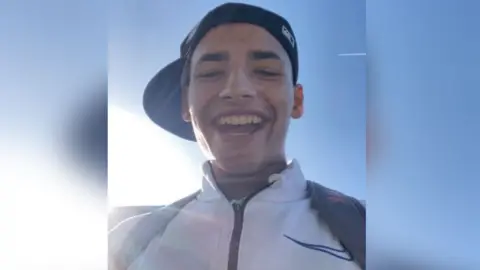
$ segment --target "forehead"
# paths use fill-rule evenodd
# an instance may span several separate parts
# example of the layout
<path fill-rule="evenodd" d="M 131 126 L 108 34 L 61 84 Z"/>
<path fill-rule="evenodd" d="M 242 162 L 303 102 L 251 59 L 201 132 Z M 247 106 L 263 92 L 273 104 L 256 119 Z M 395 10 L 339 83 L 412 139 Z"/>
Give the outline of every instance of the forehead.
<path fill-rule="evenodd" d="M 278 41 L 267 31 L 259 26 L 242 23 L 233 24 L 223 25 L 210 30 L 200 42 L 193 53 L 192 60 L 195 63 L 203 54 L 220 51 L 227 52 L 231 55 L 243 55 L 252 50 L 267 51 L 272 51 L 277 53 L 283 61 L 288 61 L 289 60 L 286 52 Z"/>

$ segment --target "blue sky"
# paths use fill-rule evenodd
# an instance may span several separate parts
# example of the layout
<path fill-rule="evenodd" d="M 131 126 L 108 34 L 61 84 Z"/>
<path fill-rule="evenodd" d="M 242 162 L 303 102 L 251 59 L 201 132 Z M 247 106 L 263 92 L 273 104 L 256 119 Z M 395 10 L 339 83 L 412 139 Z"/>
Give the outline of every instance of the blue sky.
<path fill-rule="evenodd" d="M 463 269 L 478 269 L 479 262 L 476 245 L 480 239 L 480 210 L 478 200 L 480 193 L 480 109 L 479 105 L 480 97 L 480 37 L 478 33 L 480 1 L 443 1 L 374 1 L 367 4 L 367 31 L 368 75 L 369 87 L 388 142 L 382 160 L 377 164 L 374 176 L 369 177 L 368 199 L 369 205 L 369 241 L 376 242 L 394 241 L 413 254 L 417 251 L 428 250 L 437 252 L 436 258 L 448 265 L 461 262 Z M 477 261 L 476 267 L 467 263 Z"/>

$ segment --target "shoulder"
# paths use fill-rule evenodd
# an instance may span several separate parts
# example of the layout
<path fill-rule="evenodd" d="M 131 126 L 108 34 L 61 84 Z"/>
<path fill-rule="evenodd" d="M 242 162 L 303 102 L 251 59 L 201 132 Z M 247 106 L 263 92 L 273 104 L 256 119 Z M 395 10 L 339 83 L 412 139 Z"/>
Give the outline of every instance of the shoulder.
<path fill-rule="evenodd" d="M 167 223 L 168 217 L 163 216 L 164 207 L 156 207 L 150 211 L 135 215 L 127 218 L 115 225 L 108 233 L 108 260 L 113 269 L 128 269 L 123 266 L 130 265 L 142 250 L 145 245 L 149 243 L 150 239 L 157 231 L 158 226 L 163 223 Z"/>
<path fill-rule="evenodd" d="M 353 199 L 359 202 L 360 203 L 365 204 L 365 200 L 359 200 L 351 196 L 345 194 L 339 191 L 326 187 L 319 183 L 314 181 L 308 180 L 307 182 L 309 194 L 315 194 L 322 195 L 326 197 L 333 198 L 337 197 L 340 199 L 346 198 Z"/>
<path fill-rule="evenodd" d="M 121 223 L 128 219 L 143 215 L 151 212 L 162 207 L 163 206 L 123 206 L 119 207 L 115 207 L 110 210 L 108 214 L 108 229 L 111 230 Z"/>
<path fill-rule="evenodd" d="M 180 212 L 182 208 L 196 197 L 197 192 L 174 203 L 163 207 L 132 207 L 131 212 L 138 213 L 116 224 L 109 232 L 108 237 L 108 259 L 113 269 L 127 269 L 128 267 L 143 250 L 147 247 L 149 242 L 157 235 L 162 235 L 171 220 Z M 137 212 L 145 212 L 140 214 Z"/>
<path fill-rule="evenodd" d="M 365 200 L 360 200 L 352 196 L 350 196 L 338 191 L 324 186 L 317 182 L 312 181 L 308 181 L 308 191 L 309 195 L 314 202 L 312 203 L 317 204 L 317 207 L 323 207 L 327 205 L 337 204 L 350 205 L 354 205 L 359 211 L 364 212 L 366 205 Z M 364 215 L 364 213 L 361 214 Z"/>
<path fill-rule="evenodd" d="M 114 214 L 118 217 L 109 217 L 110 220 L 116 223 L 112 227 L 108 234 L 109 248 L 113 251 L 119 249 L 130 240 L 136 241 L 136 239 L 131 239 L 128 237 L 139 238 L 148 237 L 155 233 L 163 231 L 167 225 L 185 205 L 192 201 L 196 196 L 198 192 L 166 206 L 151 206 L 129 207 L 119 210 Z M 116 222 L 114 221 L 120 216 L 124 218 L 121 222 Z"/>
<path fill-rule="evenodd" d="M 149 220 L 154 213 L 159 210 L 153 210 L 151 211 L 135 215 L 127 218 L 115 225 L 108 233 L 108 259 L 109 269 L 113 269 L 117 270 L 122 269 L 127 269 L 138 253 L 138 248 L 137 246 L 139 239 L 136 239 L 139 233 L 145 229 L 143 224 L 151 223 Z"/>
<path fill-rule="evenodd" d="M 111 251 L 115 250 L 120 249 L 126 239 L 141 221 L 145 220 L 148 216 L 152 214 L 152 211 L 147 211 L 149 212 L 138 213 L 128 216 L 130 217 L 125 217 L 120 221 L 115 223 L 109 231 L 108 234 L 108 240 L 109 250 Z"/>

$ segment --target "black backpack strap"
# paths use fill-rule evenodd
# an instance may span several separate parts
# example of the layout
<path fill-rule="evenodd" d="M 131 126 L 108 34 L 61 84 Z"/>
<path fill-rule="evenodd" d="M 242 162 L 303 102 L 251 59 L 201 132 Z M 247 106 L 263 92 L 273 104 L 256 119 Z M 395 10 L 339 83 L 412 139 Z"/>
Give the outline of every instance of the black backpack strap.
<path fill-rule="evenodd" d="M 109 265 L 108 270 L 127 270 L 130 266 L 143 252 L 148 246 L 153 238 L 159 235 L 163 234 L 169 223 L 180 211 L 185 206 L 196 198 L 200 191 L 197 192 L 174 203 L 168 206 L 158 208 L 151 212 L 132 217 L 127 219 L 116 226 L 109 232 Z"/>
<path fill-rule="evenodd" d="M 310 196 L 311 203 L 311 207 L 318 212 L 319 218 L 327 224 L 331 232 L 350 253 L 357 264 L 364 270 L 366 263 L 366 211 L 364 205 L 356 199 L 325 187 L 312 181 L 308 181 L 308 192 Z"/>

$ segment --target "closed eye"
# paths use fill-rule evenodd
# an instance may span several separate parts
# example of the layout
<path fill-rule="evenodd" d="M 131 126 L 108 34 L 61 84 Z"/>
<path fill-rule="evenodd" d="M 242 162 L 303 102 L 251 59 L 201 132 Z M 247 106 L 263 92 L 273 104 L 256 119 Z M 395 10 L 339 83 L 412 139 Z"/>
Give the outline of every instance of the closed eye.
<path fill-rule="evenodd" d="M 210 72 L 205 72 L 197 74 L 196 77 L 199 78 L 206 78 L 206 79 L 210 78 L 214 78 L 223 74 L 223 72 L 221 71 L 208 71 Z"/>
<path fill-rule="evenodd" d="M 254 73 L 261 76 L 268 77 L 277 77 L 283 75 L 279 72 L 278 72 L 262 69 L 258 69 L 254 70 Z"/>

